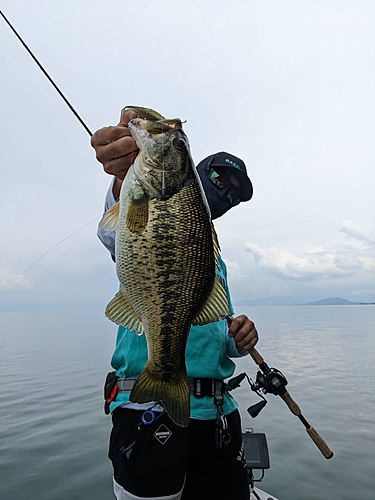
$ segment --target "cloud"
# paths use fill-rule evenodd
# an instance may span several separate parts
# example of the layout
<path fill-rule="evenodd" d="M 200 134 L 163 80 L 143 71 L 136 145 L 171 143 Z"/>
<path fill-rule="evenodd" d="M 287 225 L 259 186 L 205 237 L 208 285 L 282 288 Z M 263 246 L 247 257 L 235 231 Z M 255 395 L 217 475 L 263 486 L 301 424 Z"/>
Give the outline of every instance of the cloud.
<path fill-rule="evenodd" d="M 340 231 L 347 235 L 348 237 L 360 242 L 375 243 L 375 231 L 365 228 L 361 227 L 353 221 L 348 220 L 345 221 L 340 229 Z"/>
<path fill-rule="evenodd" d="M 274 271 L 284 277 L 292 279 L 304 279 L 308 278 L 312 279 L 317 276 L 328 275 L 332 277 L 338 277 L 347 275 L 353 272 L 353 270 L 364 266 L 358 259 L 351 262 L 348 267 L 348 262 L 338 260 L 335 254 L 329 251 L 324 251 L 316 253 L 306 253 L 294 254 L 278 249 L 275 247 L 261 248 L 257 243 L 245 242 L 245 250 L 250 252 L 256 263 L 261 267 L 270 271 Z"/>
<path fill-rule="evenodd" d="M 247 241 L 244 246 L 246 252 L 250 253 L 252 261 L 261 269 L 272 272 L 280 277 L 297 280 L 314 280 L 320 278 L 340 278 L 354 275 L 362 271 L 375 270 L 375 252 L 373 247 L 367 244 L 375 239 L 375 233 L 368 228 L 364 228 L 351 221 L 346 221 L 340 229 L 331 236 L 331 243 L 320 246 L 308 247 L 303 251 L 293 253 L 273 246 L 263 248 L 258 244 Z"/>

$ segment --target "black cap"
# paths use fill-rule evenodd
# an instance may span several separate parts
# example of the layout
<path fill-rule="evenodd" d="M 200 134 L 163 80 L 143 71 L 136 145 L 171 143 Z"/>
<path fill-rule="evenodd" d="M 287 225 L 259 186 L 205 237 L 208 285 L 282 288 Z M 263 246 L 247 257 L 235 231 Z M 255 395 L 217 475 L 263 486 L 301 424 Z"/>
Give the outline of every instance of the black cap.
<path fill-rule="evenodd" d="M 234 173 L 239 180 L 241 185 L 239 196 L 242 201 L 246 201 L 250 200 L 253 194 L 253 187 L 251 182 L 247 174 L 245 163 L 239 158 L 229 153 L 225 152 L 218 152 L 210 157 L 210 167 L 218 166 L 231 169 L 232 173 Z"/>

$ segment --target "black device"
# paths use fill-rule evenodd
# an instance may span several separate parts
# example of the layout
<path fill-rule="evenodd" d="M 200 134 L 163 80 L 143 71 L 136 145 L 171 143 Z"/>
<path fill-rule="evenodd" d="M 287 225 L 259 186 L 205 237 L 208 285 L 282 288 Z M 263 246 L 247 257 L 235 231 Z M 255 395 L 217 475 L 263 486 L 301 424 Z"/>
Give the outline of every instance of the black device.
<path fill-rule="evenodd" d="M 251 494 L 259 500 L 260 498 L 254 489 L 254 482 L 261 482 L 264 476 L 264 470 L 270 468 L 270 463 L 266 438 L 265 433 L 251 433 L 247 432 L 242 434 L 243 440 L 246 463 Z M 254 468 L 262 471 L 262 476 L 258 479 L 254 479 L 253 472 Z"/>
<path fill-rule="evenodd" d="M 262 470 L 270 468 L 270 463 L 267 443 L 266 439 L 266 435 L 263 433 L 242 433 L 243 439 L 246 462 L 248 469 L 262 469 Z"/>

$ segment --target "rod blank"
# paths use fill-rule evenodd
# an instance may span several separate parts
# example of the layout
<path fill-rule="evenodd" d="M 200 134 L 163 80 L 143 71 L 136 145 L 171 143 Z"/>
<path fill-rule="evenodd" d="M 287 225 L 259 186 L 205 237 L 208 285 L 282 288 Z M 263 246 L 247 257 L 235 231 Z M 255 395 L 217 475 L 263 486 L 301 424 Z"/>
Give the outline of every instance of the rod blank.
<path fill-rule="evenodd" d="M 92 137 L 92 133 L 85 123 L 78 114 L 68 100 L 60 90 L 44 68 L 26 44 L 6 17 L 0 9 L 0 14 L 11 29 L 17 37 L 33 59 L 61 97 L 75 116 L 91 137 Z"/>

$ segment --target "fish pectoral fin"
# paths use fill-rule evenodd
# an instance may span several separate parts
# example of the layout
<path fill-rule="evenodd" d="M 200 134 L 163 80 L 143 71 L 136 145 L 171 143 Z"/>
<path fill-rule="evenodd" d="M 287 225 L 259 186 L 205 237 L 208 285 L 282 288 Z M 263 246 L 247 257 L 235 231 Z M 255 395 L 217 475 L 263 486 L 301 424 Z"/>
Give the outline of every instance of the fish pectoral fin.
<path fill-rule="evenodd" d="M 143 196 L 137 197 L 133 197 L 130 201 L 127 214 L 127 226 L 130 231 L 140 234 L 144 231 L 147 225 L 148 221 L 149 206 L 148 205 L 148 197 L 144 192 Z"/>
<path fill-rule="evenodd" d="M 209 323 L 218 321 L 220 319 L 224 319 L 229 313 L 229 304 L 225 288 L 223 286 L 218 276 L 215 273 L 215 280 L 214 285 L 210 294 L 206 302 L 203 306 L 199 312 L 193 319 L 192 324 L 201 326 Z"/>
<path fill-rule="evenodd" d="M 118 325 L 120 325 L 127 329 L 132 331 L 138 335 L 142 335 L 143 331 L 143 326 L 141 321 L 135 312 L 133 308 L 129 302 L 127 297 L 121 289 L 109 303 L 106 308 L 105 315 L 112 321 Z"/>
<path fill-rule="evenodd" d="M 131 392 L 129 399 L 131 402 L 142 403 L 153 401 L 161 401 L 171 419 L 177 424 L 181 426 L 188 426 L 190 418 L 190 391 L 188 383 L 188 379 L 186 369 L 175 380 L 167 381 L 161 380 L 155 376 L 150 368 L 148 362 L 138 377 L 138 378 Z"/>
<path fill-rule="evenodd" d="M 105 230 L 111 231 L 112 230 L 116 230 L 117 225 L 119 216 L 120 208 L 120 203 L 116 202 L 103 216 L 99 224 L 99 228 Z"/>

